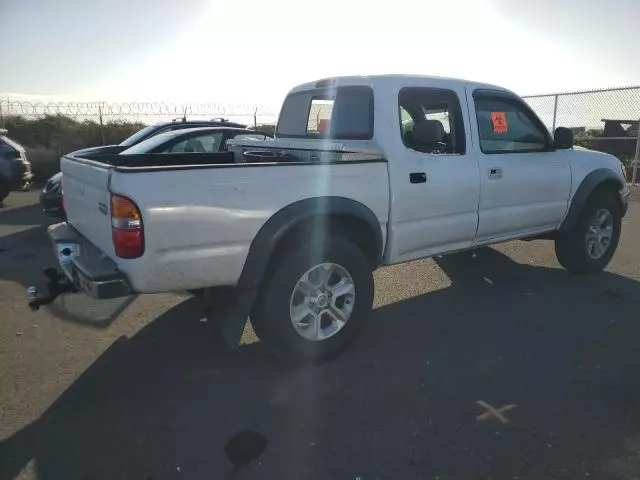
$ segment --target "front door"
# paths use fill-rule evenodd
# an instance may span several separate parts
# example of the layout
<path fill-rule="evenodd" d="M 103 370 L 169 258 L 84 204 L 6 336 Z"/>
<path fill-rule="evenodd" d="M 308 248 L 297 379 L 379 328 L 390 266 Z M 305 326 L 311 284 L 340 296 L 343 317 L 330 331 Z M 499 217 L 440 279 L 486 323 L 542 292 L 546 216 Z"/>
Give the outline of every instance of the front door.
<path fill-rule="evenodd" d="M 398 97 L 399 135 L 398 157 L 391 164 L 391 194 L 393 204 L 389 230 L 391 250 L 387 254 L 386 262 L 393 263 L 469 247 L 472 243 L 477 229 L 480 179 L 477 160 L 466 143 L 466 134 L 469 130 L 468 115 L 463 115 L 460 98 L 464 98 L 464 88 L 457 91 L 447 89 L 416 87 L 402 88 Z"/>
<path fill-rule="evenodd" d="M 479 142 L 479 160 L 481 184 L 478 231 L 475 243 L 489 243 L 503 239 L 553 230 L 558 227 L 567 209 L 571 185 L 571 173 L 566 151 L 553 149 L 551 137 L 542 123 L 526 104 L 515 96 L 500 92 L 476 91 L 468 93 L 474 104 L 472 116 L 476 119 Z"/>

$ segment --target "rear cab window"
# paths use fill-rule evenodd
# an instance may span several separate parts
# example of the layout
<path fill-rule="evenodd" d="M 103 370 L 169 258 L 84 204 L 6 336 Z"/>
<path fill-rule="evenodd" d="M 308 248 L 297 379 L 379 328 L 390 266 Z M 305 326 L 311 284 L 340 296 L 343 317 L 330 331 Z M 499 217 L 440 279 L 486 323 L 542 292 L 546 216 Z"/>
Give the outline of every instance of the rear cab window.
<path fill-rule="evenodd" d="M 370 140 L 373 136 L 374 124 L 373 117 L 374 105 L 372 88 L 364 86 L 344 86 L 346 87 L 319 88 L 293 93 L 286 98 L 282 108 L 277 127 L 277 138 L 324 138 L 350 140 Z"/>

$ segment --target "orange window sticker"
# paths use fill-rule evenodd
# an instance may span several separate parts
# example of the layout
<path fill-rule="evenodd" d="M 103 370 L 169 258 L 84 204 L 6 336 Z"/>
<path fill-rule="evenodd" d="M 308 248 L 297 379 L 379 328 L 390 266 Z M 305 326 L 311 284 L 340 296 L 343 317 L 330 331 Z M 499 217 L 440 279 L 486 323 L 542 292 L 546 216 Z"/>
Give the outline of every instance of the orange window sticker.
<path fill-rule="evenodd" d="M 491 117 L 493 128 L 493 133 L 506 133 L 508 130 L 508 126 L 506 116 L 506 112 L 491 112 Z"/>
<path fill-rule="evenodd" d="M 329 119 L 319 119 L 318 122 L 317 131 L 324 134 L 329 132 Z"/>

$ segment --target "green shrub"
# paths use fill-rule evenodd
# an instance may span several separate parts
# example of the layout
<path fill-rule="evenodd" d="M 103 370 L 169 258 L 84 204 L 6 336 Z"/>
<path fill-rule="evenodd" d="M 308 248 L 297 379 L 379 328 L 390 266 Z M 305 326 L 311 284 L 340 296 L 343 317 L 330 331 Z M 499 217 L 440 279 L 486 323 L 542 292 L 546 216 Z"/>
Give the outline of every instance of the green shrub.
<path fill-rule="evenodd" d="M 108 122 L 101 126 L 98 122 L 92 120 L 78 121 L 70 117 L 60 114 L 55 115 L 45 115 L 41 118 L 35 119 L 29 119 L 19 115 L 12 115 L 5 118 L 5 127 L 9 132 L 9 136 L 26 147 L 51 150 L 62 154 L 82 148 L 102 145 L 117 144 L 146 125 L 138 122 Z"/>
<path fill-rule="evenodd" d="M 37 182 L 44 182 L 52 175 L 58 172 L 60 156 L 78 149 L 96 146 L 117 144 L 145 126 L 143 123 L 123 121 L 117 122 L 110 121 L 101 126 L 98 122 L 91 120 L 78 121 L 70 117 L 60 114 L 55 115 L 45 115 L 41 118 L 35 119 L 30 119 L 20 115 L 11 115 L 4 118 L 5 128 L 9 131 L 8 135 L 26 148 Z"/>
<path fill-rule="evenodd" d="M 34 148 L 26 147 L 27 157 L 31 164 L 36 183 L 41 184 L 53 175 L 60 171 L 60 155 L 55 151 L 42 148 Z"/>
<path fill-rule="evenodd" d="M 274 135 L 275 131 L 276 125 L 272 124 L 259 124 L 254 127 L 250 127 L 251 129 L 260 131 L 269 134 Z"/>

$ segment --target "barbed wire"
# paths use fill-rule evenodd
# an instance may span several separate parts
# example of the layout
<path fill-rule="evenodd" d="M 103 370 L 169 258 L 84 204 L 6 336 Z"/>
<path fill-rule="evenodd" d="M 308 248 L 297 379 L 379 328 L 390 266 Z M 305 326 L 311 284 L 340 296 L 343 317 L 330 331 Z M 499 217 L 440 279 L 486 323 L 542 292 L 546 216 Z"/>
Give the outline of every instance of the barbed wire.
<path fill-rule="evenodd" d="M 0 98 L 0 113 L 5 116 L 20 116 L 30 119 L 38 118 L 48 115 L 63 115 L 72 118 L 102 118 L 106 121 L 116 119 L 136 121 L 140 119 L 158 117 L 195 117 L 250 117 L 255 116 L 276 118 L 277 114 L 273 108 L 264 105 L 248 104 L 198 103 L 139 102 L 39 102 Z"/>

